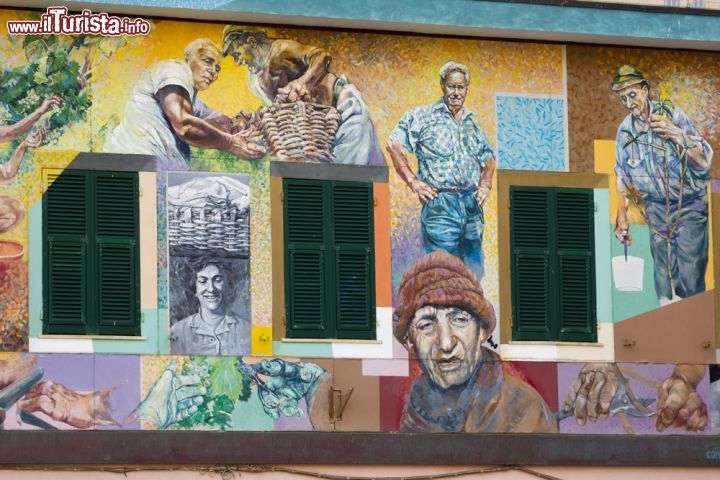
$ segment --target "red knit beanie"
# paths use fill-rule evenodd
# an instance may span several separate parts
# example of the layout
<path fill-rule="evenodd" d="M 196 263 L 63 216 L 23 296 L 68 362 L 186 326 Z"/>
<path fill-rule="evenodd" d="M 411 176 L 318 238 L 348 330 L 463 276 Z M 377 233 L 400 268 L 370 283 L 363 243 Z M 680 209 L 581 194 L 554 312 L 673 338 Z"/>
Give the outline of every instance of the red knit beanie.
<path fill-rule="evenodd" d="M 481 326 L 490 335 L 494 330 L 496 322 L 493 306 L 484 297 L 481 285 L 475 274 L 458 258 L 444 251 L 435 251 L 416 261 L 404 274 L 397 295 L 397 305 L 393 314 L 393 333 L 400 343 L 405 344 L 408 327 L 418 309 L 428 305 L 444 307 L 456 307 L 471 313 L 481 322 Z"/>

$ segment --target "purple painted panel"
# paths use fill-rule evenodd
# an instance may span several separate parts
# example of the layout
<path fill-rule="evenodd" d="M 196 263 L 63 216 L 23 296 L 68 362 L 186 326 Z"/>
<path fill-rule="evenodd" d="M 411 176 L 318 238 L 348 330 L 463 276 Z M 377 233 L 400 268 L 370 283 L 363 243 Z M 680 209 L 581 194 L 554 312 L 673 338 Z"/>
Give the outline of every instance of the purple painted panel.
<path fill-rule="evenodd" d="M 94 425 L 91 399 L 85 396 L 93 391 L 94 383 L 93 356 L 74 354 L 33 354 L 35 367 L 43 370 L 44 374 L 37 384 L 28 390 L 7 412 L 4 424 L 4 429 L 63 429 L 93 429 Z"/>
<path fill-rule="evenodd" d="M 656 426 L 656 416 L 639 417 L 626 414 L 627 424 L 623 424 L 622 416 L 617 412 L 612 414 L 605 420 L 593 422 L 589 421 L 581 427 L 573 416 L 559 420 L 560 433 L 603 434 L 663 434 L 674 435 L 693 434 L 711 434 L 711 428 L 709 422 L 702 432 L 689 432 L 682 428 L 667 428 L 663 432 L 659 432 Z M 629 384 L 631 389 L 637 399 L 647 399 L 650 411 L 654 412 L 657 407 L 658 386 L 666 379 L 672 375 L 675 365 L 669 364 L 617 364 Z M 559 407 L 561 408 L 570 391 L 573 383 L 585 364 L 581 363 L 558 364 Z M 706 370 L 705 375 L 696 390 L 709 409 L 711 402 L 709 380 Z M 615 400 L 612 405 L 621 406 L 619 395 L 615 394 Z"/>
<path fill-rule="evenodd" d="M 130 414 L 141 401 L 140 357 L 132 355 L 95 355 L 95 363 L 94 367 L 95 377 L 94 391 L 103 392 L 109 389 L 109 415 L 121 425 L 102 425 L 103 421 L 98 414 L 96 429 L 115 429 L 119 428 L 130 429 L 141 429 L 139 422 L 128 418 Z"/>

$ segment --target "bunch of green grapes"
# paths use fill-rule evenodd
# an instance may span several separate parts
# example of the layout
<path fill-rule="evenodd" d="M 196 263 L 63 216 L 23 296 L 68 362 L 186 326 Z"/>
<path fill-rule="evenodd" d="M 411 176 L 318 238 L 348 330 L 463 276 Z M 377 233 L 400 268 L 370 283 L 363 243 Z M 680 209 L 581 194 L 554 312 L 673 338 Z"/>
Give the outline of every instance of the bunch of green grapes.
<path fill-rule="evenodd" d="M 61 96 L 64 101 L 63 106 L 56 108 L 44 123 L 51 134 L 45 141 L 57 139 L 66 127 L 84 119 L 91 105 L 88 89 L 84 89 L 79 81 L 80 67 L 77 62 L 69 58 L 68 53 L 61 49 L 49 51 L 35 62 L 8 70 L 0 77 L 0 101 L 14 123 L 20 120 L 34 111 L 41 105 L 42 101 L 55 95 Z"/>
<path fill-rule="evenodd" d="M 207 393 L 203 396 L 203 403 L 198 406 L 198 411 L 194 414 L 181 422 L 177 423 L 179 427 L 185 429 L 200 429 L 205 428 L 225 430 L 230 427 L 231 421 L 231 415 L 235 406 L 235 401 L 226 395 L 219 395 L 213 391 L 212 376 L 212 366 L 205 357 L 190 357 L 184 360 L 181 370 L 181 375 L 196 375 L 201 380 L 196 386 L 204 386 Z"/>

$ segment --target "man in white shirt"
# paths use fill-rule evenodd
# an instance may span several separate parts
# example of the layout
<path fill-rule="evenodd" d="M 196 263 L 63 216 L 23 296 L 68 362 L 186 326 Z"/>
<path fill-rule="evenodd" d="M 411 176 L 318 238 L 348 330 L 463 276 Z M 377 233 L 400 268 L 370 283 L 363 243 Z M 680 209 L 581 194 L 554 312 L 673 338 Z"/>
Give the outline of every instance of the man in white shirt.
<path fill-rule="evenodd" d="M 186 46 L 183 60 L 166 60 L 156 63 L 146 70 L 135 85 L 126 105 L 122 121 L 107 138 L 104 147 L 104 152 L 147 154 L 158 157 L 158 169 L 177 168 L 185 169 L 190 158 L 190 146 L 215 149 L 228 152 L 246 160 L 260 158 L 265 155 L 265 148 L 257 144 L 258 134 L 250 130 L 238 132 L 232 131 L 230 118 L 209 108 L 197 97 L 197 93 L 207 89 L 218 77 L 221 67 L 222 54 L 217 46 L 208 39 L 196 39 Z"/>

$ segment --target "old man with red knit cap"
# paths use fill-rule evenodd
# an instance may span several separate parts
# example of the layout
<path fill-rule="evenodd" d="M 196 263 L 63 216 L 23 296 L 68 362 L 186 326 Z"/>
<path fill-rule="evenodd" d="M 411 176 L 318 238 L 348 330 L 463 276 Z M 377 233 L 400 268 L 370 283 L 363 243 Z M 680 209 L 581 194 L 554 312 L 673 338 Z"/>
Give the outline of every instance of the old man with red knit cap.
<path fill-rule="evenodd" d="M 407 432 L 557 432 L 557 424 L 553 415 L 541 396 L 528 384 L 505 371 L 498 355 L 481 345 L 491 336 L 496 324 L 493 306 L 484 297 L 480 283 L 474 273 L 458 258 L 443 251 L 435 251 L 415 262 L 404 275 L 399 288 L 393 319 L 395 337 L 409 350 L 415 353 L 425 373 L 415 380 L 401 418 L 400 430 Z"/>

